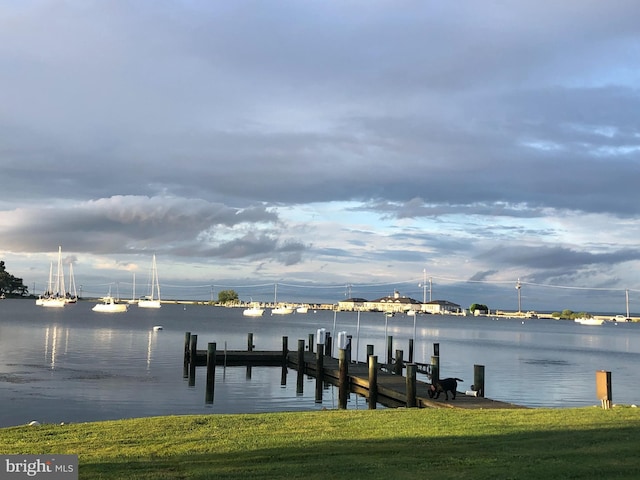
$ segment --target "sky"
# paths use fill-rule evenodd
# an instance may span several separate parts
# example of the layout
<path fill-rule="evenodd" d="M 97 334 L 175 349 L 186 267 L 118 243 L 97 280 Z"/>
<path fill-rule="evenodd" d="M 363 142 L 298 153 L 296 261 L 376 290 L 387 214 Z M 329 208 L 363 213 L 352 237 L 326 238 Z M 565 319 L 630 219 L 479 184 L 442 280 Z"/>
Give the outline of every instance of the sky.
<path fill-rule="evenodd" d="M 0 260 L 36 294 L 45 289 L 51 262 L 57 259 L 58 245 L 86 295 L 103 295 L 112 284 L 128 293 L 134 278 L 141 294 L 155 253 L 164 295 L 187 298 L 217 296 L 219 289 L 236 289 L 243 300 L 277 300 L 338 302 L 349 295 L 371 299 L 394 293 L 461 304 L 484 303 L 491 308 L 625 312 L 627 291 L 632 311 L 640 311 L 639 189 L 640 169 L 640 4 L 636 0 L 539 2 L 531 1 L 253 1 L 166 0 L 108 1 L 8 0 L 0 4 Z"/>

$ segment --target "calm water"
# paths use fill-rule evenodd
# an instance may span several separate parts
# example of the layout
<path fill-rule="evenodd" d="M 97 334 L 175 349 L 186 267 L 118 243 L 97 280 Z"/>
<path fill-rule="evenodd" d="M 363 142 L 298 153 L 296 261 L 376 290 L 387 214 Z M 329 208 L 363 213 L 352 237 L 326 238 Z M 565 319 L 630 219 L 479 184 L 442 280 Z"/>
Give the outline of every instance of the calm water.
<path fill-rule="evenodd" d="M 298 339 L 306 339 L 319 328 L 340 331 L 353 335 L 353 355 L 364 361 L 367 344 L 373 344 L 381 362 L 386 352 L 385 331 L 394 337 L 394 349 L 403 349 L 408 356 L 408 340 L 414 336 L 414 318 L 400 315 L 389 319 L 378 313 L 361 313 L 359 328 L 357 313 L 317 311 L 304 315 L 268 316 L 256 319 L 242 317 L 242 310 L 199 306 L 165 305 L 157 311 L 134 307 L 124 314 L 101 314 L 90 311 L 94 303 L 84 302 L 61 309 L 44 309 L 27 300 L 0 300 L 0 387 L 2 395 L 0 426 L 20 425 L 36 419 L 41 422 L 74 422 L 172 414 L 231 413 L 337 408 L 337 390 L 326 386 L 321 403 L 315 402 L 315 379 L 305 376 L 304 393 L 296 393 L 296 370 L 289 370 L 282 385 L 282 369 L 269 367 L 237 367 L 217 368 L 214 405 L 205 404 L 205 368 L 198 368 L 195 387 L 189 387 L 183 376 L 182 354 L 185 330 L 198 335 L 200 349 L 206 348 L 206 342 L 216 342 L 219 349 L 246 349 L 248 332 L 252 332 L 257 350 L 281 350 L 283 336 L 288 336 L 290 349 L 296 349 Z M 455 376 L 464 379 L 458 390 L 468 390 L 473 381 L 473 364 L 485 365 L 487 397 L 530 406 L 568 407 L 600 404 L 595 395 L 595 371 L 611 370 L 614 403 L 633 404 L 639 402 L 640 324 L 607 324 L 595 328 L 564 321 L 542 320 L 496 320 L 488 318 L 425 316 L 416 317 L 415 361 L 429 363 L 435 341 L 440 344 L 441 377 Z M 347 408 L 367 409 L 366 400 L 352 394 Z M 164 331 L 153 332 L 153 325 L 163 325 Z"/>

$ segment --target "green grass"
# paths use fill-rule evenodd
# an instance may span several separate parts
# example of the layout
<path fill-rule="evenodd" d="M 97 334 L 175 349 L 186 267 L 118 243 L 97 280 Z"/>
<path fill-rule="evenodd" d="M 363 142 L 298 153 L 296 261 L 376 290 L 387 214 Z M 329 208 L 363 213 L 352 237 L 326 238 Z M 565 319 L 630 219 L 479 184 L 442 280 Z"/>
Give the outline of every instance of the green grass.
<path fill-rule="evenodd" d="M 409 409 L 366 411 L 328 411 L 239 415 L 177 416 L 66 425 L 25 426 L 0 429 L 0 451 L 6 454 L 79 454 L 81 479 L 223 479 L 280 478 L 309 480 L 345 478 L 352 479 L 517 479 L 640 478 L 640 411 L 630 407 L 619 407 L 609 410 L 591 407 L 575 409 L 484 410 L 472 411 L 445 409 Z"/>

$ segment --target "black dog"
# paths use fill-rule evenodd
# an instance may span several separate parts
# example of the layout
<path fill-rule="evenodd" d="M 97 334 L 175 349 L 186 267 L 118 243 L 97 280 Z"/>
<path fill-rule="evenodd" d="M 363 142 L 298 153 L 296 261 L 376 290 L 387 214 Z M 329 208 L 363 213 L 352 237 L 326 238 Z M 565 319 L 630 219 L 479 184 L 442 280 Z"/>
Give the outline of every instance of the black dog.
<path fill-rule="evenodd" d="M 449 400 L 448 392 L 452 392 L 452 399 L 456 399 L 457 381 L 463 382 L 463 380 L 458 378 L 447 378 L 436 381 L 430 385 L 429 390 L 429 394 L 430 398 L 438 398 L 441 392 L 445 393 L 446 400 Z"/>

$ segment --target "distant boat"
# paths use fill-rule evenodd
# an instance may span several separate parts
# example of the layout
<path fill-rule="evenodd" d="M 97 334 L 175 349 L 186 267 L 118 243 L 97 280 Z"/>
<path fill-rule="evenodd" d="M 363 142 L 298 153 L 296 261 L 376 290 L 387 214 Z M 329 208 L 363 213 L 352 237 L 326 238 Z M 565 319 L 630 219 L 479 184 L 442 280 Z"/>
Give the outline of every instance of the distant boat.
<path fill-rule="evenodd" d="M 259 305 L 255 305 L 250 307 L 243 310 L 243 315 L 245 316 L 254 317 L 258 317 L 263 315 L 264 313 L 264 309 L 260 308 Z"/>
<path fill-rule="evenodd" d="M 292 314 L 294 310 L 292 307 L 285 306 L 282 306 L 271 309 L 271 313 L 273 315 L 283 315 Z"/>
<path fill-rule="evenodd" d="M 137 303 L 136 297 L 135 294 L 136 285 L 135 284 L 135 273 L 133 273 L 132 295 L 131 299 L 127 302 L 130 304 L 134 304 Z"/>
<path fill-rule="evenodd" d="M 152 260 L 152 267 L 150 279 L 151 284 L 150 289 L 150 295 L 140 299 L 138 302 L 138 307 L 145 308 L 154 308 L 156 309 L 161 307 L 160 292 L 160 287 L 158 279 L 157 267 L 156 262 L 156 257 L 154 253 Z"/>
<path fill-rule="evenodd" d="M 64 283 L 64 275 L 62 263 L 62 259 L 61 246 L 59 246 L 56 280 L 54 285 L 52 281 L 52 263 L 50 267 L 49 283 L 47 291 L 45 295 L 36 300 L 36 305 L 51 308 L 60 308 L 66 306 L 66 293 Z"/>
<path fill-rule="evenodd" d="M 129 306 L 126 304 L 117 303 L 111 295 L 111 289 L 109 289 L 109 294 L 102 298 L 102 302 L 95 305 L 92 310 L 96 312 L 109 313 L 117 313 L 126 312 Z"/>
<path fill-rule="evenodd" d="M 597 326 L 601 325 L 604 323 L 604 319 L 597 319 L 592 317 L 588 318 L 582 317 L 581 318 L 577 318 L 573 321 L 582 325 Z"/>
<path fill-rule="evenodd" d="M 303 314 L 309 313 L 308 312 L 308 307 L 303 305 L 300 306 L 296 308 L 296 313 Z"/>
<path fill-rule="evenodd" d="M 65 299 L 66 303 L 77 303 L 78 298 L 73 270 L 73 265 L 71 262 L 69 265 L 69 291 L 65 295 Z"/>
<path fill-rule="evenodd" d="M 271 315 L 285 315 L 292 314 L 294 310 L 293 308 L 285 305 L 277 306 L 278 305 L 277 300 L 277 283 L 275 284 L 274 295 L 274 306 L 276 307 L 271 310 Z"/>
<path fill-rule="evenodd" d="M 406 314 L 409 316 L 414 316 L 416 315 L 416 311 L 412 309 L 411 309 L 406 312 Z"/>

